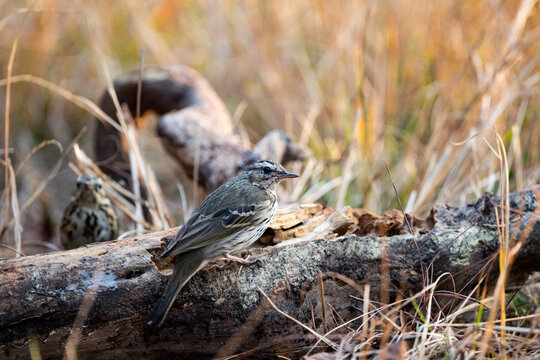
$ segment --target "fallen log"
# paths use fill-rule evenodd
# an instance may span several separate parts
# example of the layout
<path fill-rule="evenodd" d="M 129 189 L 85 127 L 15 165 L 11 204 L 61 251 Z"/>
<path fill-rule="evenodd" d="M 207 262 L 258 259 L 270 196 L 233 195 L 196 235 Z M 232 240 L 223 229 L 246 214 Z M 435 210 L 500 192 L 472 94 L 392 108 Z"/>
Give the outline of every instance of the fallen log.
<path fill-rule="evenodd" d="M 495 217 L 499 199 L 487 193 L 476 202 L 460 208 L 440 206 L 434 208 L 430 220 L 422 223 L 410 217 L 404 219 L 399 212 L 389 212 L 380 216 L 346 208 L 334 211 L 315 205 L 301 205 L 280 210 L 265 238 L 265 243 L 278 245 L 252 249 L 246 252 L 261 259 L 260 264 L 243 267 L 232 265 L 220 270 L 209 266 L 194 276 L 181 292 L 160 332 L 152 333 L 145 328 L 145 319 L 164 288 L 171 265 L 152 262 L 163 247 L 162 238 L 172 236 L 178 228 L 142 236 L 93 245 L 73 250 L 0 261 L 0 355 L 11 358 L 29 358 L 29 345 L 38 347 L 43 359 L 58 358 L 76 351 L 86 357 L 97 356 L 101 359 L 134 358 L 162 358 L 166 356 L 181 356 L 185 358 L 207 358 L 245 352 L 262 359 L 277 354 L 297 358 L 316 342 L 313 335 L 272 309 L 263 293 L 269 295 L 279 308 L 320 333 L 326 325 L 331 328 L 333 323 L 323 324 L 319 287 L 319 270 L 322 274 L 325 298 L 344 321 L 361 315 L 361 304 L 352 295 L 362 297 L 363 286 L 370 284 L 372 300 L 392 301 L 400 292 L 406 296 L 421 291 L 424 284 L 447 272 L 453 276 L 453 282 L 442 282 L 439 288 L 465 294 L 477 284 L 481 274 L 485 274 L 488 287 L 496 280 L 498 266 L 493 266 L 488 275 L 489 261 L 496 261 L 499 244 Z M 539 184 L 534 189 L 510 194 L 510 232 L 513 244 L 522 244 L 508 279 L 508 286 L 520 286 L 531 272 L 540 270 Z"/>

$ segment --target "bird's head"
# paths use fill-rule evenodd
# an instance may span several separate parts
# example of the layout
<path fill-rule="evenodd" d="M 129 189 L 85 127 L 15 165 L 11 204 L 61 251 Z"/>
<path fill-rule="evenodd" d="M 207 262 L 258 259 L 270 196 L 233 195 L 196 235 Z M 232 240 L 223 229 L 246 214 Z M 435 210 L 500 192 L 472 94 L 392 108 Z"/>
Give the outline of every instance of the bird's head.
<path fill-rule="evenodd" d="M 274 190 L 280 181 L 287 178 L 295 178 L 299 176 L 288 172 L 279 164 L 268 160 L 261 160 L 263 161 L 258 161 L 251 164 L 244 170 L 244 174 L 251 183 L 268 190 Z"/>
<path fill-rule="evenodd" d="M 74 193 L 74 199 L 77 204 L 87 206 L 95 206 L 101 204 L 105 201 L 108 201 L 105 191 L 103 188 L 101 179 L 96 177 L 90 176 L 79 176 L 77 180 L 77 187 Z"/>

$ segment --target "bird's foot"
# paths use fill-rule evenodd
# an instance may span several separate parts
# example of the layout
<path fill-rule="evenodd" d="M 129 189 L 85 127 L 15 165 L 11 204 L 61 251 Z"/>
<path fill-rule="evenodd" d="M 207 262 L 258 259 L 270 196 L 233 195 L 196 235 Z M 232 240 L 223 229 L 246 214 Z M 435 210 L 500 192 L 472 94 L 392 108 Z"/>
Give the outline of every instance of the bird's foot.
<path fill-rule="evenodd" d="M 257 258 L 249 259 L 252 257 L 249 255 L 245 258 L 243 258 L 235 256 L 228 254 L 225 255 L 225 256 L 220 259 L 223 263 L 224 264 L 218 265 L 215 266 L 220 270 L 224 269 L 224 268 L 233 263 L 239 263 L 243 266 L 247 265 L 251 265 L 257 263 L 257 262 L 262 263 L 261 259 Z"/>

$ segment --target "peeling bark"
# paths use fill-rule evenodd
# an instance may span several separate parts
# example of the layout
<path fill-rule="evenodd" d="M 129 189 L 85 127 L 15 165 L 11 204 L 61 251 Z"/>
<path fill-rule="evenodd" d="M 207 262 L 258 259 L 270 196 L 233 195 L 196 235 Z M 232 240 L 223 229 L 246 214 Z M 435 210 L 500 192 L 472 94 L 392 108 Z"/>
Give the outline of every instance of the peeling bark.
<path fill-rule="evenodd" d="M 172 236 L 178 229 L 88 246 L 74 250 L 0 261 L 0 354 L 10 358 L 28 358 L 28 335 L 34 334 L 44 359 L 61 357 L 78 311 L 85 298 L 92 305 L 82 328 L 78 351 L 88 357 L 97 356 L 101 359 L 126 358 L 161 358 L 168 355 L 196 358 L 228 355 L 249 350 L 262 359 L 276 353 L 296 358 L 314 343 L 313 336 L 271 309 L 257 287 L 271 296 L 280 308 L 305 324 L 311 324 L 312 314 L 318 331 L 323 329 L 317 271 L 324 273 L 325 298 L 345 321 L 360 315 L 361 303 L 349 295 L 362 296 L 363 285 L 371 284 L 371 300 L 378 300 L 382 290 L 388 290 L 391 301 L 400 289 L 406 296 L 422 289 L 422 272 L 433 263 L 433 280 L 444 273 L 452 273 L 457 292 L 465 294 L 474 286 L 488 259 L 495 261 L 499 245 L 494 219 L 498 199 L 487 194 L 475 203 L 459 208 L 440 206 L 433 210 L 431 226 L 422 230 L 423 234 L 407 228 L 398 211 L 381 216 L 371 214 L 373 220 L 367 221 L 365 212 L 342 210 L 334 212 L 305 205 L 296 218 L 290 209 L 282 211 L 288 219 L 277 218 L 266 236 L 302 236 L 288 240 L 280 240 L 279 245 L 250 249 L 248 253 L 261 259 L 261 264 L 244 267 L 232 265 L 223 270 L 207 267 L 193 277 L 179 295 L 160 332 L 150 334 L 143 323 L 165 286 L 170 265 L 153 263 L 153 257 L 164 245 L 161 238 Z M 511 194 L 511 232 L 514 244 L 519 241 L 523 243 L 508 279 L 508 286 L 519 286 L 531 272 L 540 270 L 540 229 L 538 200 L 540 185 L 531 190 Z M 302 232 L 301 228 L 326 211 L 326 217 L 310 230 L 319 227 L 334 214 L 344 226 L 325 226 L 328 232 L 313 241 L 310 231 Z M 498 266 L 493 266 L 487 280 L 491 286 L 496 279 Z M 385 237 L 376 235 L 391 228 L 397 235 Z M 453 290 L 451 281 L 443 281 L 439 288 Z M 387 264 L 388 272 L 381 271 L 381 264 Z M 390 285 L 388 289 L 380 289 L 385 282 Z M 353 286 L 342 281 L 347 277 Z"/>

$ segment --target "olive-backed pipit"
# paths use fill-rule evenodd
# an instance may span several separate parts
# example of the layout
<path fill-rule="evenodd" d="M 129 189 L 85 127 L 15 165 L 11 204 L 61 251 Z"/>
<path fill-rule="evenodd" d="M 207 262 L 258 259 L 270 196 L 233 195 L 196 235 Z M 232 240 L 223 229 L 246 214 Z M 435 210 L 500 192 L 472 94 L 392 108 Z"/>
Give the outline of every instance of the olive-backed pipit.
<path fill-rule="evenodd" d="M 199 207 L 169 243 L 159 259 L 171 256 L 177 255 L 175 267 L 162 296 L 149 316 L 147 324 L 151 326 L 159 327 L 163 322 L 178 293 L 191 277 L 209 262 L 221 256 L 237 252 L 247 247 L 256 241 L 263 233 L 268 226 L 274 214 L 277 204 L 276 187 L 281 180 L 299 176 L 286 172 L 281 165 L 271 161 L 262 160 L 250 165 L 236 177 L 217 189 L 205 198 Z"/>
<path fill-rule="evenodd" d="M 85 176 L 80 176 L 77 180 L 77 187 L 70 202 L 64 212 L 61 227 L 61 240 L 62 244 L 65 249 L 73 249 L 94 242 L 106 241 L 116 239 L 118 235 L 118 218 L 103 188 L 101 179 L 95 177 Z"/>

